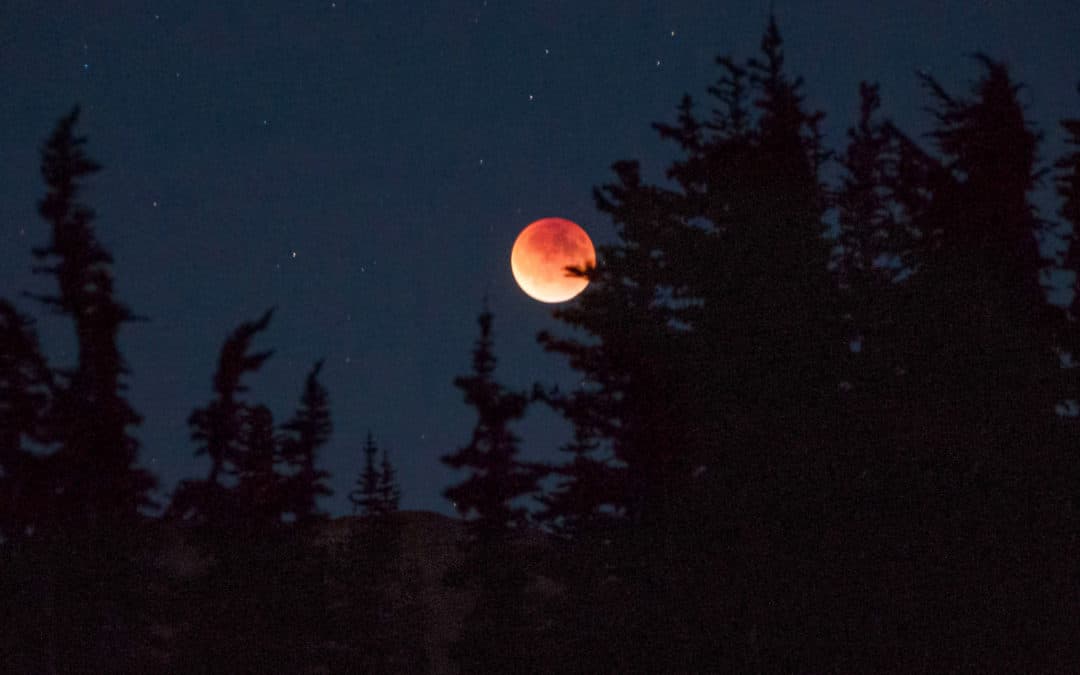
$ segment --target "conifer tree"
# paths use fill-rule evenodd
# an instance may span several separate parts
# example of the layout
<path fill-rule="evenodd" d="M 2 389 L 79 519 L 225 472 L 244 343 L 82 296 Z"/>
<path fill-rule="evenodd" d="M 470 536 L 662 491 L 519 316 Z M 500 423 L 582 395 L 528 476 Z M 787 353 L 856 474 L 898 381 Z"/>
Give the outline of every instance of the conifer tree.
<path fill-rule="evenodd" d="M 181 481 L 168 510 L 171 517 L 203 524 L 220 521 L 235 516 L 237 506 L 234 495 L 229 494 L 228 489 L 235 486 L 241 468 L 245 461 L 244 424 L 251 407 L 239 397 L 248 391 L 242 380 L 244 374 L 257 371 L 271 355 L 272 351 L 250 353 L 252 339 L 267 327 L 274 311 L 270 310 L 257 320 L 242 323 L 226 340 L 219 355 L 218 366 L 213 379 L 214 398 L 205 406 L 194 411 L 188 419 L 192 440 L 197 443 L 196 455 L 208 455 L 211 465 L 205 481 Z"/>
<path fill-rule="evenodd" d="M 20 313 L 8 301 L 0 299 L 0 546 L 26 537 L 48 520 L 51 509 L 51 491 L 48 486 L 47 458 L 40 457 L 31 451 L 30 445 L 46 444 L 49 433 L 44 424 L 52 392 L 52 377 L 40 348 L 31 320 Z"/>
<path fill-rule="evenodd" d="M 273 352 L 252 352 L 252 340 L 269 325 L 272 309 L 256 320 L 243 323 L 225 341 L 214 378 L 214 400 L 191 414 L 192 437 L 199 445 L 196 453 L 209 455 L 212 463 L 206 480 L 182 482 L 174 497 L 169 513 L 185 525 L 210 562 L 206 570 L 182 582 L 183 595 L 189 601 L 181 607 L 174 645 L 180 671 L 196 670 L 209 664 L 235 672 L 298 671 L 325 663 L 324 644 L 328 617 L 323 568 L 326 563 L 308 525 L 319 516 L 314 500 L 322 491 L 326 474 L 315 467 L 316 450 L 327 440 L 331 428 L 326 391 L 317 380 L 320 363 L 308 374 L 298 413 L 278 431 L 268 407 L 244 400 L 244 375 L 258 370 Z M 277 469 L 283 462 L 295 470 L 284 476 Z M 284 522 L 287 514 L 296 516 L 296 524 Z"/>
<path fill-rule="evenodd" d="M 389 458 L 388 449 L 384 447 L 382 451 L 378 483 L 378 492 L 381 511 L 385 513 L 395 512 L 399 509 L 400 489 L 396 479 L 396 472 Z"/>
<path fill-rule="evenodd" d="M 288 478 L 290 506 L 298 521 L 305 522 L 320 515 L 317 505 L 317 497 L 332 494 L 324 481 L 329 475 L 316 467 L 317 450 L 329 440 L 332 429 L 327 391 L 319 381 L 318 377 L 324 362 L 319 360 L 308 375 L 299 407 L 293 419 L 282 428 L 287 434 L 282 446 L 282 457 L 295 473 Z"/>
<path fill-rule="evenodd" d="M 44 425 L 52 392 L 52 375 L 46 364 L 30 319 L 20 313 L 7 301 L 0 299 L 0 570 L 0 595 L 6 604 L 5 627 L 0 633 L 0 666 L 17 669 L 20 659 L 40 664 L 45 648 L 41 637 L 55 634 L 50 612 L 57 611 L 41 598 L 49 581 L 46 577 L 48 556 L 43 556 L 42 533 L 49 534 L 49 525 L 55 522 L 50 457 L 33 452 L 48 444 L 48 430 Z"/>
<path fill-rule="evenodd" d="M 126 368 L 116 342 L 120 326 L 134 319 L 129 309 L 114 298 L 111 254 L 99 243 L 92 225 L 95 211 L 77 201 L 83 180 L 101 168 L 84 153 L 85 138 L 74 135 L 80 111 L 76 108 L 62 118 L 43 149 L 42 172 L 49 190 L 39 204 L 39 213 L 51 226 L 49 245 L 33 250 L 41 264 L 34 271 L 56 278 L 60 292 L 39 299 L 74 321 L 78 350 L 77 366 L 63 373 L 50 420 L 58 445 L 55 469 L 60 482 L 55 491 L 65 520 L 96 519 L 136 521 L 139 509 L 151 505 L 150 493 L 157 481 L 151 474 L 135 466 L 139 443 L 127 431 L 141 420 L 124 397 Z"/>
<path fill-rule="evenodd" d="M 77 353 L 75 365 L 65 369 L 54 368 L 37 386 L 50 382 L 47 406 L 21 421 L 20 437 L 41 443 L 41 454 L 20 465 L 17 489 L 21 499 L 34 499 L 32 554 L 36 585 L 31 613 L 40 610 L 40 659 L 43 669 L 66 672 L 75 669 L 132 672 L 146 666 L 151 642 L 146 576 L 154 547 L 143 510 L 155 506 L 151 497 L 157 478 L 136 465 L 139 445 L 130 430 L 142 421 L 125 397 L 127 368 L 117 346 L 120 326 L 135 319 L 129 309 L 115 298 L 111 255 L 99 241 L 93 226 L 95 212 L 78 200 L 85 179 L 101 169 L 84 151 L 85 139 L 74 134 L 80 111 L 76 108 L 60 120 L 42 149 L 41 172 L 48 189 L 37 210 L 51 230 L 47 244 L 32 251 L 39 263 L 33 271 L 56 279 L 58 292 L 36 297 L 57 314 L 73 320 Z M 9 325 L 23 376 L 43 366 L 22 326 Z M 43 403 L 39 389 L 13 393 L 24 399 L 18 405 Z M 19 322 L 12 314 L 4 320 Z"/>
<path fill-rule="evenodd" d="M 616 182 L 595 191 L 598 208 L 612 216 L 620 239 L 615 246 L 601 249 L 601 264 L 581 300 L 555 315 L 599 338 L 590 343 L 540 336 L 549 350 L 565 354 L 582 374 L 582 392 L 560 403 L 580 432 L 574 445 L 595 460 L 566 467 L 569 480 L 618 486 L 614 512 L 623 511 L 632 525 L 612 538 L 611 576 L 626 589 L 624 606 L 603 611 L 626 621 L 609 629 L 624 646 L 628 665 L 649 670 L 735 669 L 752 667 L 742 650 L 754 634 L 759 649 L 785 651 L 792 663 L 822 650 L 828 631 L 819 619 L 798 619 L 814 601 L 800 604 L 770 580 L 787 577 L 819 556 L 822 524 L 810 516 L 822 511 L 828 461 L 839 418 L 838 375 L 847 348 L 836 286 L 829 272 L 830 244 L 824 237 L 825 192 L 818 174 L 826 157 L 818 128 L 822 116 L 804 108 L 801 79 L 786 75 L 781 38 L 771 19 L 761 43 L 761 56 L 742 64 L 720 57 L 721 79 L 709 91 L 719 104 L 709 119 L 698 119 L 692 98 L 683 98 L 675 125 L 656 124 L 661 136 L 677 143 L 682 154 L 667 171 L 676 188 L 646 183 L 636 162 L 615 164 Z M 812 628 L 796 642 L 781 627 L 790 620 Z M 731 571 L 733 583 L 720 588 L 708 582 L 718 567 Z M 738 628 L 720 641 L 708 627 L 731 622 Z M 597 462 L 610 450 L 616 472 Z M 594 493 L 568 486 L 555 496 Z M 585 514 L 597 508 L 584 499 Z"/>
<path fill-rule="evenodd" d="M 236 458 L 236 498 L 245 521 L 267 527 L 272 526 L 280 521 L 282 512 L 288 509 L 284 497 L 283 478 L 274 470 L 278 454 L 278 440 L 271 411 L 263 404 L 246 407 L 241 416 L 240 444 L 244 451 Z"/>
<path fill-rule="evenodd" d="M 340 573 L 345 582 L 343 594 L 347 599 L 339 607 L 334 626 L 343 631 L 340 641 L 349 645 L 350 655 L 343 655 L 339 670 L 358 669 L 373 672 L 419 672 L 424 669 L 425 657 L 423 651 L 412 647 L 413 642 L 422 632 L 422 621 L 415 592 L 416 572 L 402 561 L 401 550 L 402 521 L 388 516 L 396 510 L 396 486 L 385 448 L 381 468 L 375 464 L 380 449 L 369 431 L 363 448 L 364 466 L 349 497 L 355 512 L 369 517 L 352 524 L 353 530 L 342 556 L 346 566 Z"/>
<path fill-rule="evenodd" d="M 364 515 L 381 515 L 381 501 L 379 495 L 379 489 L 380 475 L 376 467 L 376 456 L 378 452 L 378 447 L 370 430 L 367 435 L 363 449 L 364 465 L 356 483 L 357 487 L 349 496 L 354 508 L 354 513 L 360 512 Z"/>
<path fill-rule="evenodd" d="M 1075 227 L 1080 226 L 1080 118 L 1063 120 L 1061 124 L 1067 135 L 1066 141 L 1071 150 L 1054 164 L 1058 171 L 1055 180 L 1056 190 L 1062 201 L 1059 213 L 1067 222 Z"/>
<path fill-rule="evenodd" d="M 447 489 L 444 493 L 461 515 L 469 519 L 470 528 L 479 539 L 491 535 L 497 537 L 524 526 L 527 520 L 525 508 L 513 501 L 536 491 L 537 476 L 535 470 L 517 461 L 519 439 L 509 425 L 523 417 L 528 399 L 521 393 L 506 391 L 494 378 L 496 361 L 491 330 L 493 315 L 485 309 L 478 318 L 481 332 L 473 351 L 473 369 L 471 375 L 455 377 L 454 383 L 464 394 L 466 402 L 477 411 L 478 419 L 469 444 L 442 458 L 444 463 L 455 469 L 467 469 L 471 472 L 463 482 Z"/>
<path fill-rule="evenodd" d="M 1054 184 L 1061 201 L 1058 213 L 1071 233 L 1070 241 L 1063 266 L 1072 277 L 1072 284 L 1070 289 L 1072 293 L 1063 325 L 1060 329 L 1062 356 L 1074 364 L 1080 360 L 1080 264 L 1080 118 L 1062 120 L 1061 125 L 1066 134 L 1068 152 L 1055 162 Z M 1080 368 L 1073 366 L 1068 369 L 1066 398 L 1059 407 L 1062 416 L 1080 421 Z"/>
<path fill-rule="evenodd" d="M 266 629 L 264 599 L 254 595 L 256 576 L 266 572 L 251 565 L 269 539 L 278 535 L 280 500 L 275 498 L 277 478 L 273 470 L 277 450 L 271 411 L 244 398 L 248 390 L 242 378 L 258 370 L 273 353 L 269 351 L 252 352 L 252 342 L 269 324 L 274 310 L 269 310 L 256 320 L 241 323 L 224 341 L 212 380 L 214 397 L 205 405 L 193 411 L 188 420 L 196 456 L 205 455 L 211 460 L 206 478 L 180 481 L 166 513 L 167 519 L 181 525 L 182 531 L 210 562 L 200 573 L 178 581 L 177 594 L 184 601 L 177 604 L 172 652 L 176 654 L 178 671 L 193 671 L 211 663 L 237 671 L 253 668 L 252 646 L 262 643 L 254 637 Z"/>
<path fill-rule="evenodd" d="M 454 385 L 464 393 L 466 403 L 476 411 L 478 418 L 470 442 L 441 460 L 450 467 L 470 471 L 464 481 L 445 490 L 444 494 L 466 520 L 468 534 L 464 564 L 453 582 L 471 585 L 478 593 L 475 607 L 466 618 L 462 634 L 452 648 L 452 656 L 463 671 L 539 672 L 537 665 L 536 635 L 526 617 L 525 572 L 513 546 L 527 523 L 527 513 L 519 500 L 538 491 L 538 471 L 518 460 L 518 438 L 509 426 L 524 415 L 528 399 L 524 394 L 506 390 L 494 377 L 496 360 L 493 349 L 491 312 L 485 308 L 479 316 L 480 335 L 474 347 L 472 373 L 455 378 Z"/>
<path fill-rule="evenodd" d="M 921 651 L 941 667 L 990 667 L 1012 658 L 995 646 L 1043 643 L 1036 651 L 1052 653 L 1054 640 L 1020 628 L 1018 621 L 1044 625 L 1062 589 L 1049 582 L 1006 599 L 991 598 L 986 589 L 1027 582 L 1013 555 L 1040 560 L 1050 579 L 1062 571 L 1063 556 L 1047 534 L 1067 527 L 1060 519 L 1047 517 L 1038 537 L 1021 524 L 1038 511 L 1049 513 L 1065 469 L 1052 409 L 1062 396 L 1060 367 L 1054 353 L 1058 321 L 1039 280 L 1049 263 L 1038 255 L 1039 220 L 1030 200 L 1038 135 L 1029 125 L 1004 65 L 979 55 L 984 72 L 969 96 L 955 96 L 926 74 L 920 75 L 934 102 L 936 155 L 919 147 L 887 123 L 867 123 L 877 93 L 864 91 L 863 119 L 853 132 L 845 161 L 848 177 L 839 194 L 842 242 L 862 251 L 863 274 L 848 276 L 862 345 L 853 395 L 848 398 L 854 433 L 845 438 L 848 455 L 840 469 L 839 531 L 847 533 L 845 600 L 848 626 L 875 624 L 880 627 L 858 656 L 865 671 L 895 666 L 895 653 Z M 915 593 L 895 575 L 899 542 L 928 551 L 920 592 Z M 895 629 L 913 614 L 929 619 L 897 640 Z M 894 268 L 873 268 L 872 259 L 883 253 L 897 262 Z M 943 647 L 939 636 L 947 631 L 953 644 L 980 645 L 959 651 Z M 973 568 L 956 561 L 978 558 Z M 1014 554 L 998 555 L 991 550 L 1012 550 Z"/>

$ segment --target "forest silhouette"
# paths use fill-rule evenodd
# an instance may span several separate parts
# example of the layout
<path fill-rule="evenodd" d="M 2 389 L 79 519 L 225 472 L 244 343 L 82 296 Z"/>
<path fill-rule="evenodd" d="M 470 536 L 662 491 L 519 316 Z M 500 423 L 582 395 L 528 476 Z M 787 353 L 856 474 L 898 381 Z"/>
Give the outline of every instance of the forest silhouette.
<path fill-rule="evenodd" d="M 357 453 L 354 516 L 331 519 L 318 505 L 330 491 L 318 455 L 332 433 L 331 402 L 317 361 L 303 379 L 294 415 L 282 423 L 244 384 L 273 354 L 254 346 L 275 311 L 241 322 L 223 343 L 208 402 L 187 418 L 194 454 L 209 460 L 207 476 L 183 480 L 165 503 L 154 503 L 156 477 L 139 463 L 138 414 L 126 396 L 128 370 L 117 343 L 120 328 L 140 318 L 113 293 L 113 259 L 94 234 L 95 213 L 79 196 L 84 179 L 99 170 L 76 131 L 79 109 L 61 118 L 42 148 L 44 245 L 33 250 L 34 272 L 55 280 L 55 294 L 21 299 L 72 321 L 78 350 L 74 367 L 54 367 L 42 350 L 31 315 L 0 298 L 0 671 L 15 673 L 375 673 L 402 672 L 601 673 L 968 671 L 1069 671 L 1080 657 L 1079 381 L 1080 335 L 1073 307 L 1047 301 L 1052 282 L 1080 268 L 1080 246 L 1045 258 L 1038 244 L 1058 230 L 1080 231 L 1080 119 L 1061 121 L 1070 150 L 1042 168 L 1039 140 L 1005 64 L 981 53 L 971 60 L 978 77 L 968 91 L 954 92 L 920 72 L 935 127 L 923 138 L 912 138 L 887 118 L 875 83 L 860 85 L 856 119 L 841 149 L 824 147 L 821 113 L 807 108 L 802 79 L 788 72 L 777 23 L 770 19 L 755 57 L 721 57 L 705 105 L 684 96 L 674 122 L 652 125 L 680 151 L 660 183 L 648 183 L 637 160 L 616 161 L 613 182 L 594 189 L 595 205 L 614 222 L 617 238 L 598 248 L 598 267 L 567 272 L 589 277 L 589 290 L 553 313 L 567 328 L 537 336 L 545 351 L 568 362 L 581 384 L 568 391 L 542 383 L 520 392 L 498 382 L 494 314 L 484 306 L 469 371 L 452 382 L 476 416 L 473 435 L 441 458 L 464 478 L 444 491 L 462 521 L 399 511 L 400 492 L 391 458 L 370 435 Z M 514 426 L 531 406 L 549 406 L 573 427 L 564 462 L 548 465 L 523 460 Z M 1055 213 L 1040 213 L 1032 195 L 1048 185 L 1057 197 Z"/>

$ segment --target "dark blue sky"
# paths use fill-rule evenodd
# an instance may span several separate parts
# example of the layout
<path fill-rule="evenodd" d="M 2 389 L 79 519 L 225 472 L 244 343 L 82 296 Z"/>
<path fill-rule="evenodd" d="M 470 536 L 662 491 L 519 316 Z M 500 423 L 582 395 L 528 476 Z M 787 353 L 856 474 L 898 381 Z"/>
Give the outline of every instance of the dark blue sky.
<path fill-rule="evenodd" d="M 158 473 L 167 492 L 178 479 L 206 472 L 187 439 L 186 416 L 210 397 L 210 380 L 222 340 L 237 324 L 276 304 L 275 320 L 258 345 L 278 352 L 251 383 L 253 397 L 269 404 L 281 421 L 290 415 L 311 362 L 323 356 L 337 430 L 321 461 L 334 475 L 330 510 L 342 512 L 367 429 L 394 452 L 404 491 L 403 507 L 449 511 L 439 492 L 454 479 L 437 458 L 467 440 L 473 420 L 450 380 L 467 369 L 482 295 L 490 294 L 502 380 L 525 389 L 534 382 L 573 384 L 572 373 L 534 342 L 538 329 L 559 328 L 546 307 L 518 291 L 509 272 L 509 250 L 519 229 L 541 216 L 562 216 L 581 223 L 599 243 L 611 239 L 611 225 L 592 206 L 590 188 L 609 179 L 612 161 L 638 157 L 655 177 L 670 156 L 648 125 L 669 118 L 684 91 L 699 98 L 717 75 L 712 59 L 719 53 L 752 56 L 766 21 L 768 3 L 675 2 L 485 1 L 154 2 L 5 0 L 0 11 L 0 294 L 10 298 L 44 283 L 30 274 L 30 246 L 44 244 L 48 232 L 34 210 L 42 191 L 37 150 L 57 118 L 78 101 L 90 153 L 107 168 L 90 183 L 84 199 L 98 210 L 97 233 L 114 254 L 119 297 L 152 321 L 126 327 L 121 342 L 132 369 L 131 399 L 143 416 L 141 462 Z M 925 68 L 954 91 L 979 74 L 968 54 L 980 50 L 1005 61 L 1028 87 L 1030 115 L 1047 133 L 1042 156 L 1049 161 L 1062 147 L 1055 120 L 1080 112 L 1075 84 L 1080 77 L 1080 7 L 1072 0 L 1025 3 L 919 1 L 901 3 L 775 2 L 790 69 L 805 76 L 809 101 L 826 112 L 828 141 L 837 146 L 854 115 L 860 79 L 880 80 L 886 112 L 910 132 L 926 129 L 929 121 L 914 71 Z M 556 418 L 537 410 L 520 429 L 529 457 L 552 458 L 565 432 Z M 45 317 L 38 323 L 55 365 L 71 363 L 70 325 Z M 19 299 L 20 308 L 42 315 L 32 302 Z"/>

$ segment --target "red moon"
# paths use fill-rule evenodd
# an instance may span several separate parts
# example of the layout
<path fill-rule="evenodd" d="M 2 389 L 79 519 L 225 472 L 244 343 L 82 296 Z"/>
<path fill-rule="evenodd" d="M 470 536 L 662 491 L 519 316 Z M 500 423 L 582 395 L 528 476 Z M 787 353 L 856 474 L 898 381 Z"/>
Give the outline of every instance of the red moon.
<path fill-rule="evenodd" d="M 583 291 L 588 284 L 588 278 L 572 275 L 566 267 L 583 268 L 596 267 L 595 248 L 586 232 L 577 224 L 561 218 L 544 218 L 531 223 L 518 236 L 511 251 L 511 267 L 514 278 L 523 291 L 531 297 L 544 303 L 558 303 L 570 300 Z"/>

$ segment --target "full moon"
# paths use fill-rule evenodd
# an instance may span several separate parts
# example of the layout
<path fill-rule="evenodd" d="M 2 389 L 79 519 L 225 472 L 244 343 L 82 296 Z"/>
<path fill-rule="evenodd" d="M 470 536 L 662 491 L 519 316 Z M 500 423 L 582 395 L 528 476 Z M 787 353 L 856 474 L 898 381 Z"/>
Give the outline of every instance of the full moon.
<path fill-rule="evenodd" d="M 595 251 L 592 242 L 586 232 L 577 224 L 561 218 L 544 218 L 529 224 L 518 236 L 511 251 L 511 267 L 514 278 L 525 293 L 536 300 L 547 303 L 558 303 L 568 301 L 582 292 L 588 284 L 588 278 L 572 275 L 566 267 L 586 269 L 596 265 Z"/>

